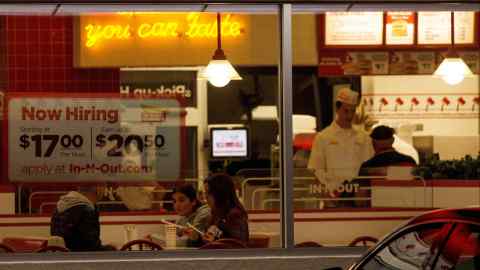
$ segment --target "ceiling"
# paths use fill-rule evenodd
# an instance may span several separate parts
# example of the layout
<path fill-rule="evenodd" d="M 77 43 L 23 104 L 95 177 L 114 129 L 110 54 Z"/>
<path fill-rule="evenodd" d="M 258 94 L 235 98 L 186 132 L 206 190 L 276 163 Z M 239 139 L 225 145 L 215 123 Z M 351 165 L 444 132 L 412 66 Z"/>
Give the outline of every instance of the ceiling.
<path fill-rule="evenodd" d="M 114 3 L 110 4 L 71 4 L 27 3 L 21 2 L 17 4 L 9 3 L 4 2 L 0 4 L 0 15 L 42 15 L 46 16 L 50 15 L 55 16 L 78 15 L 88 13 L 89 15 L 94 14 L 105 14 L 117 12 L 218 12 L 241 13 L 266 14 L 274 14 L 278 12 L 278 5 L 274 4 L 273 0 L 269 0 L 273 3 L 255 4 L 205 4 L 201 3 L 187 4 L 180 3 L 178 4 L 123 4 Z M 381 11 L 385 10 L 392 11 L 480 11 L 480 4 L 478 1 L 474 2 L 465 1 L 455 2 L 446 2 L 439 0 L 434 4 L 430 1 L 398 1 L 394 2 L 382 1 L 370 1 L 350 3 L 350 1 L 343 1 L 340 0 L 328 3 L 305 2 L 297 4 L 293 4 L 292 9 L 293 13 L 322 13 L 328 11 Z"/>

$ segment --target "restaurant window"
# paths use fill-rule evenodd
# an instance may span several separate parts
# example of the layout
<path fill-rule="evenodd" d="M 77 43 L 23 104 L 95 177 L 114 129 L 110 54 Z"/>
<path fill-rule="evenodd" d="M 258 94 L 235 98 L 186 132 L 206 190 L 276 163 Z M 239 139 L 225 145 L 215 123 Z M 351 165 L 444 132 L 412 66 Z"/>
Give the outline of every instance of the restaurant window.
<path fill-rule="evenodd" d="M 3 109 L 2 163 L 2 219 L 12 220 L 12 225 L 4 227 L 2 242 L 18 252 L 31 252 L 51 245 L 64 247 L 71 250 L 100 250 L 69 243 L 62 222 L 77 226 L 65 213 L 79 204 L 92 210 L 94 201 L 100 216 L 100 239 L 107 249 L 119 249 L 132 240 L 147 240 L 165 249 L 201 247 L 204 243 L 196 231 L 206 232 L 212 223 L 216 225 L 217 238 L 234 238 L 221 244 L 247 248 L 263 248 L 278 247 L 280 242 L 278 147 L 278 60 L 279 48 L 277 6 L 174 5 L 48 5 L 8 6 L 0 12 L 0 83 Z M 222 200 L 211 185 L 205 190 L 204 179 L 213 174 L 225 174 L 233 181 L 232 194 L 228 185 L 220 192 L 227 194 L 227 202 L 237 202 L 246 226 L 230 228 L 225 216 L 216 216 L 221 225 L 206 217 L 198 227 L 191 218 L 211 197 Z M 226 58 L 239 75 L 223 86 L 215 86 L 219 81 L 209 77 L 205 68 L 218 49 L 222 49 Z M 190 184 L 196 193 L 194 199 L 179 188 Z M 27 228 L 20 216 L 28 216 L 35 225 Z M 58 214 L 63 220 L 51 222 L 49 218 Z M 193 244 L 189 236 L 193 233 L 198 235 Z"/>
<path fill-rule="evenodd" d="M 328 7 L 317 5 L 293 5 L 292 33 L 293 39 L 293 114 L 294 180 L 293 196 L 295 216 L 295 245 L 337 246 L 358 245 L 360 239 L 369 239 L 367 245 L 371 245 L 405 219 L 432 208 L 474 205 L 478 203 L 479 135 L 479 64 L 479 10 L 461 11 L 425 12 L 417 10 L 396 10 L 385 7 L 366 10 L 356 4 L 351 7 L 342 6 Z M 472 73 L 457 81 L 433 75 L 451 48 L 459 54 Z M 317 31 L 312 35 L 301 25 L 307 23 Z M 306 57 L 312 44 L 316 47 L 311 56 Z"/>

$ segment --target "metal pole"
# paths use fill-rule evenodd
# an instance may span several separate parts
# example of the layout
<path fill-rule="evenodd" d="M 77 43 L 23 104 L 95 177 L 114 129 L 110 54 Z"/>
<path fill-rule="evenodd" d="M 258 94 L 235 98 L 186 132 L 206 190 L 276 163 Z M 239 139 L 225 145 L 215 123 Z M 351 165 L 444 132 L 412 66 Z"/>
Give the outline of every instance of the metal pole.
<path fill-rule="evenodd" d="M 279 4 L 279 19 L 280 47 L 279 58 L 280 62 L 279 67 L 279 98 L 280 136 L 280 157 L 279 162 L 280 172 L 281 232 L 282 248 L 294 248 L 294 224 L 293 201 L 293 160 L 292 109 L 292 4 Z"/>
<path fill-rule="evenodd" d="M 451 15 L 451 49 L 453 49 L 455 42 L 454 40 L 455 36 L 454 37 L 455 33 L 455 24 L 454 13 L 452 10 Z"/>
<path fill-rule="evenodd" d="M 221 16 L 219 12 L 217 14 L 217 49 L 221 49 Z"/>

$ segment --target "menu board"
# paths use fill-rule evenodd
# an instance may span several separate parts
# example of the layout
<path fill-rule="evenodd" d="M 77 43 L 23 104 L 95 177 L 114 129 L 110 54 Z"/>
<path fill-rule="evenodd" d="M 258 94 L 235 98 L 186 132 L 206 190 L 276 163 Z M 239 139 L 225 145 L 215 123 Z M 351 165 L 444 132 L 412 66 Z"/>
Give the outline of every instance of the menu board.
<path fill-rule="evenodd" d="M 414 42 L 414 12 L 388 12 L 386 20 L 386 45 L 412 45 Z"/>
<path fill-rule="evenodd" d="M 430 45 L 451 44 L 451 12 L 418 12 L 418 44 Z M 470 44 L 474 43 L 474 12 L 455 12 L 454 27 L 455 25 L 455 33 L 454 42 L 457 44 Z"/>
<path fill-rule="evenodd" d="M 388 52 L 348 52 L 345 58 L 345 61 L 342 67 L 345 75 L 371 75 L 388 74 L 389 63 L 389 57 Z"/>
<path fill-rule="evenodd" d="M 478 51 L 461 51 L 459 52 L 458 52 L 460 56 L 464 61 L 471 71 L 475 74 L 480 74 L 480 52 Z"/>
<path fill-rule="evenodd" d="M 442 54 L 435 51 L 409 51 L 403 50 L 387 52 L 383 51 L 367 51 L 325 50 L 319 52 L 319 61 L 318 72 L 319 76 L 358 75 L 375 75 L 386 74 L 395 75 L 418 74 L 433 74 L 437 67 L 438 63 L 442 62 L 443 58 Z M 461 57 L 469 67 L 472 72 L 476 74 L 480 72 L 480 51 L 457 51 Z"/>
<path fill-rule="evenodd" d="M 418 43 L 421 44 L 431 45 L 434 44 L 451 44 L 450 28 L 451 30 L 451 21 L 450 12 L 418 12 Z"/>
<path fill-rule="evenodd" d="M 325 18 L 325 45 L 329 46 L 336 45 L 379 45 L 383 44 L 383 12 L 327 12 Z"/>
<path fill-rule="evenodd" d="M 391 53 L 390 64 L 390 70 L 389 74 L 401 75 L 404 74 L 432 74 L 435 70 L 436 67 L 435 62 L 435 52 L 429 52 L 399 51 Z"/>
<path fill-rule="evenodd" d="M 473 12 L 455 12 L 454 15 L 455 34 L 454 38 L 455 44 L 470 44 L 474 43 L 474 39 L 475 37 L 474 33 L 475 13 Z"/>

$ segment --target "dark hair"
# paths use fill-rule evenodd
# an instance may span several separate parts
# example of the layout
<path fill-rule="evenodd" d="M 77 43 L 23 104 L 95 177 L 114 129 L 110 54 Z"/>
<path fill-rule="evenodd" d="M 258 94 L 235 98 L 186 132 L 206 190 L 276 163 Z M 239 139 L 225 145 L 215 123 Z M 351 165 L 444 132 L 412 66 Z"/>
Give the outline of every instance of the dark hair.
<path fill-rule="evenodd" d="M 394 129 L 384 125 L 380 125 L 373 129 L 373 130 L 370 135 L 371 138 L 375 140 L 383 140 L 392 139 L 395 132 Z"/>
<path fill-rule="evenodd" d="M 199 207 L 201 206 L 201 202 L 198 200 L 197 193 L 196 189 L 190 184 L 182 184 L 177 186 L 176 186 L 172 194 L 172 195 L 176 193 L 180 193 L 184 195 L 191 201 L 196 201 L 197 203 L 194 209 L 195 210 Z"/>
<path fill-rule="evenodd" d="M 229 211 L 234 208 L 238 208 L 242 213 L 246 215 L 246 211 L 236 195 L 235 188 L 232 178 L 228 175 L 223 173 L 217 173 L 209 176 L 205 179 L 205 184 L 209 185 L 208 186 L 208 194 L 214 197 L 215 204 L 212 210 L 212 215 L 219 219 L 225 218 Z"/>

